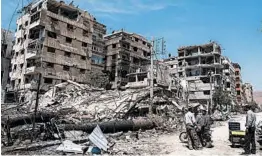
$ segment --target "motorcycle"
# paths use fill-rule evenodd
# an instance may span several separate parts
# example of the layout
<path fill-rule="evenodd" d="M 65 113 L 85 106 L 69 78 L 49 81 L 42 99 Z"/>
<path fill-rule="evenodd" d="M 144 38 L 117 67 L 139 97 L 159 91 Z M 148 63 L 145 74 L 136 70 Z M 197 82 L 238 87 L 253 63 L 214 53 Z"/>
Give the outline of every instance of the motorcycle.
<path fill-rule="evenodd" d="M 184 131 L 180 133 L 179 138 L 182 143 L 186 143 L 188 140 L 188 135 L 186 131 Z M 203 146 L 206 147 L 207 147 L 208 144 L 207 143 L 208 138 L 206 137 L 210 137 L 211 138 L 212 129 L 211 131 L 210 129 L 208 136 L 203 135 L 202 138 L 203 138 L 202 142 L 203 140 Z M 211 139 L 211 144 L 213 142 Z"/>

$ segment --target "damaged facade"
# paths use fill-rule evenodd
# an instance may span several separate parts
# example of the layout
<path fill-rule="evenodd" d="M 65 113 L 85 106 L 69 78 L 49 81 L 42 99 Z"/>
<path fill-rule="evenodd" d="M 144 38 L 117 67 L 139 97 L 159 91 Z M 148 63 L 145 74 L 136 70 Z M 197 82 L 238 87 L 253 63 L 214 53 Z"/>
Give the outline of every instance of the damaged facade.
<path fill-rule="evenodd" d="M 244 98 L 245 105 L 246 104 L 250 103 L 254 101 L 253 98 L 253 88 L 251 84 L 249 83 L 244 83 L 242 86 Z"/>
<path fill-rule="evenodd" d="M 189 102 L 197 102 L 203 104 L 209 104 L 211 96 L 211 91 L 213 92 L 215 88 L 220 86 L 223 83 L 222 80 L 223 73 L 222 72 L 223 67 L 222 62 L 221 52 L 221 48 L 216 42 L 212 42 L 207 44 L 182 47 L 178 49 L 178 74 L 181 80 L 186 80 L 187 84 L 186 89 L 188 93 L 188 98 Z"/>
<path fill-rule="evenodd" d="M 241 70 L 241 66 L 237 63 L 233 63 L 233 65 L 235 69 L 235 80 L 236 88 L 235 86 L 236 90 L 236 93 L 237 103 L 242 105 L 243 103 L 243 99 L 242 95 L 243 97 L 242 83 Z"/>
<path fill-rule="evenodd" d="M 96 19 L 86 11 L 81 10 L 70 2 L 69 6 L 62 1 L 58 2 L 54 0 L 41 0 L 34 3 L 32 3 L 23 9 L 24 11 L 22 16 L 17 21 L 17 30 L 15 34 L 16 40 L 13 50 L 14 50 L 14 55 L 11 61 L 12 65 L 12 71 L 10 72 L 11 82 L 11 90 L 33 90 L 37 89 L 37 82 L 39 78 L 39 73 L 41 76 L 41 81 L 40 90 L 45 91 L 49 89 L 49 87 L 67 80 L 72 80 L 81 83 L 87 83 L 89 76 L 91 70 L 98 71 L 104 70 L 104 61 L 105 55 L 103 37 L 106 33 L 106 27 L 96 21 Z"/>
<path fill-rule="evenodd" d="M 104 36 L 106 47 L 107 54 L 106 61 L 106 70 L 110 72 L 110 78 L 114 88 L 118 85 L 126 85 L 128 81 L 128 79 L 127 74 L 131 73 L 135 73 L 137 70 L 141 70 L 138 72 L 147 72 L 147 68 L 142 67 L 146 65 L 150 62 L 150 58 L 151 51 L 150 53 L 151 44 L 143 37 L 137 34 L 133 33 L 129 33 L 125 31 L 121 30 L 120 31 L 112 32 L 113 33 L 105 36 Z M 147 73 L 145 73 L 141 75 L 141 79 L 147 77 Z"/>
<path fill-rule="evenodd" d="M 224 85 L 224 89 L 228 94 L 234 102 L 235 104 L 236 98 L 236 92 L 235 73 L 235 69 L 232 62 L 231 61 L 228 57 L 223 56 L 222 58 L 223 60 L 223 67 L 224 65 L 223 72 L 223 76 L 224 76 L 223 80 Z"/>
<path fill-rule="evenodd" d="M 12 51 L 14 35 L 12 32 L 2 29 L 1 30 L 1 102 L 3 103 L 5 100 L 5 95 L 7 87 L 10 81 L 9 73 L 11 68 L 11 63 Z"/>

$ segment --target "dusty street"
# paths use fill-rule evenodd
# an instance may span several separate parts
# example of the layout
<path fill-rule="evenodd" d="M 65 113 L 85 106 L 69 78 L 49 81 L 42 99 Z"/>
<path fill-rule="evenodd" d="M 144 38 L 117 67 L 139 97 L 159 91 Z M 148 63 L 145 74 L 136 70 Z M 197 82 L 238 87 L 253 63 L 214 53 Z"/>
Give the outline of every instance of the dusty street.
<path fill-rule="evenodd" d="M 165 151 L 169 155 L 189 155 L 193 156 L 208 155 L 240 155 L 243 151 L 244 150 L 240 147 L 232 148 L 230 143 L 228 140 L 228 129 L 227 122 L 223 122 L 222 125 L 213 129 L 212 138 L 214 147 L 212 148 L 205 148 L 202 150 L 197 151 L 193 150 L 189 150 L 186 146 L 186 144 L 181 143 L 178 137 L 178 134 L 174 135 L 160 137 L 159 140 L 160 144 L 165 143 L 167 144 Z M 262 155 L 261 150 L 259 150 L 259 146 L 257 143 L 257 154 L 255 155 Z"/>

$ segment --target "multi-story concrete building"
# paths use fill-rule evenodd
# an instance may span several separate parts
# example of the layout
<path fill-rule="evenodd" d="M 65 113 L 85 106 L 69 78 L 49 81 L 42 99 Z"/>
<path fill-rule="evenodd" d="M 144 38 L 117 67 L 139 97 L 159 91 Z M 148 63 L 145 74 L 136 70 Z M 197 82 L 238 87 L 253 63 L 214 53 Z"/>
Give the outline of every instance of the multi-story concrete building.
<path fill-rule="evenodd" d="M 104 36 L 106 47 L 107 52 L 106 63 L 106 70 L 110 72 L 111 76 L 111 81 L 113 85 L 113 89 L 114 88 L 118 85 L 126 85 L 128 81 L 127 74 L 131 73 L 135 73 L 138 69 L 142 71 L 139 72 L 147 71 L 146 67 L 145 69 L 140 67 L 143 66 L 149 63 L 150 61 L 150 51 L 151 45 L 149 41 L 140 35 L 133 33 L 129 33 L 125 31 L 121 30 L 119 31 L 115 31 L 108 35 Z"/>
<path fill-rule="evenodd" d="M 151 74 L 151 66 L 152 65 L 148 64 L 144 66 L 142 66 L 136 70 L 136 72 L 131 73 L 127 74 L 128 80 L 128 82 L 126 86 L 128 88 L 137 88 L 146 87 L 150 86 Z M 171 84 L 172 78 L 171 80 L 171 76 L 169 72 L 169 68 L 168 65 L 163 62 L 163 60 L 154 60 L 153 65 L 153 79 L 154 85 L 160 85 L 160 86 L 168 88 Z"/>
<path fill-rule="evenodd" d="M 178 74 L 181 80 L 186 80 L 187 86 L 188 98 L 189 102 L 197 102 L 203 104 L 209 104 L 211 96 L 211 91 L 213 92 L 216 87 L 222 86 L 223 81 L 222 80 L 223 75 L 222 70 L 223 68 L 221 56 L 221 48 L 216 42 L 211 42 L 207 44 L 190 46 L 182 47 L 178 49 Z"/>
<path fill-rule="evenodd" d="M 233 63 L 233 65 L 235 69 L 235 80 L 236 88 L 235 86 L 236 90 L 236 95 L 238 104 L 242 104 L 243 103 L 243 99 L 242 95 L 243 97 L 242 83 L 241 70 L 241 66 L 237 63 Z"/>
<path fill-rule="evenodd" d="M 9 73 L 11 69 L 11 53 L 13 45 L 14 34 L 10 31 L 9 31 L 2 29 L 1 30 L 1 102 L 4 102 L 5 98 L 6 89 L 7 85 L 8 84 L 10 80 Z"/>
<path fill-rule="evenodd" d="M 235 101 L 236 101 L 236 90 L 235 86 L 236 88 L 235 81 L 235 69 L 233 65 L 233 64 L 230 59 L 226 57 L 222 57 L 224 68 L 223 67 L 223 72 L 224 88 L 226 92 L 227 92 L 229 96 L 230 95 L 232 100 Z"/>
<path fill-rule="evenodd" d="M 66 4 L 62 1 L 58 2 L 54 0 L 40 0 L 25 7 L 22 16 L 17 19 L 17 30 L 15 34 L 16 42 L 13 49 L 15 53 L 11 61 L 12 65 L 12 72 L 10 72 L 11 82 L 12 89 L 20 91 L 28 89 L 33 90 L 37 89 L 38 80 L 40 75 L 41 84 L 39 89 L 44 91 L 56 84 L 68 80 L 72 80 L 81 83 L 87 83 L 91 69 L 95 68 L 95 71 L 100 71 L 104 69 L 104 61 L 105 55 L 103 37 L 106 33 L 106 27 L 96 21 L 96 19 L 86 11 L 80 9 L 72 4 Z"/>
<path fill-rule="evenodd" d="M 249 83 L 245 83 L 242 85 L 243 93 L 244 96 L 243 96 L 245 104 L 247 104 L 253 102 L 253 88 L 251 84 Z"/>

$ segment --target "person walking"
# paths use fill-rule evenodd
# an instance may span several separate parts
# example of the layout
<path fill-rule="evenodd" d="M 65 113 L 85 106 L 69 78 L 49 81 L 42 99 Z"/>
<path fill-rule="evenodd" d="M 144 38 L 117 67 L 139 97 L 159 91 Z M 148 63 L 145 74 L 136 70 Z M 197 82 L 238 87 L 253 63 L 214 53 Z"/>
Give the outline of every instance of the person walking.
<path fill-rule="evenodd" d="M 211 139 L 211 134 L 210 129 L 211 131 L 211 126 L 213 123 L 213 121 L 209 114 L 208 114 L 206 109 L 204 109 L 203 111 L 202 109 L 204 121 L 203 132 L 203 138 L 205 138 L 206 143 L 206 147 L 209 148 L 213 147 Z"/>
<path fill-rule="evenodd" d="M 194 150 L 193 149 L 194 146 L 196 150 L 201 149 L 202 149 L 202 147 L 199 140 L 195 130 L 197 125 L 196 126 L 196 122 L 194 114 L 192 112 L 192 108 L 190 108 L 192 107 L 188 108 L 187 113 L 186 113 L 184 118 L 186 126 L 186 130 L 188 135 L 188 146 L 190 150 Z"/>
<path fill-rule="evenodd" d="M 248 106 L 248 109 L 246 117 L 246 133 L 245 138 L 244 153 L 241 154 L 248 154 L 253 153 L 251 154 L 256 154 L 256 150 L 255 137 L 256 121 L 256 116 L 254 112 L 255 111 L 255 107 L 253 104 L 252 106 Z M 252 147 L 251 148 L 251 152 L 250 149 L 250 143 Z"/>

